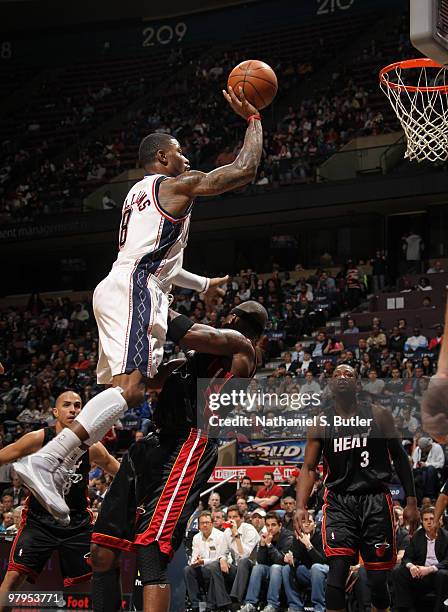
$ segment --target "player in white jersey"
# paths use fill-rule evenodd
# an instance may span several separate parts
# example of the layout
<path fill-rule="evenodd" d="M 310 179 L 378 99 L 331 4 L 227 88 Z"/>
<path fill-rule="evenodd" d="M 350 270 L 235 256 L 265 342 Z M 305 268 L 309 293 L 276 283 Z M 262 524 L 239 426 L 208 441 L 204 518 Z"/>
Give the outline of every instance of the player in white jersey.
<path fill-rule="evenodd" d="M 242 186 L 254 180 L 262 152 L 263 136 L 260 116 L 256 108 L 249 104 L 240 89 L 238 97 L 230 87 L 223 95 L 234 111 L 248 121 L 243 147 L 234 162 L 207 173 L 192 171 L 178 141 L 169 135 L 161 133 L 150 134 L 141 141 L 138 158 L 147 175 L 131 189 L 124 204 L 119 236 L 119 255 L 109 275 L 96 289 L 94 297 L 94 311 L 98 325 L 101 348 L 98 367 L 99 382 L 113 385 L 90 400 L 70 428 L 66 428 L 37 453 L 15 463 L 16 472 L 52 515 L 62 523 L 69 524 L 69 509 L 61 494 L 75 463 L 88 447 L 100 440 L 127 408 L 141 405 L 149 378 L 155 375 L 162 357 L 167 323 L 168 303 L 166 293 L 172 283 L 195 288 L 200 279 L 182 270 L 183 250 L 186 246 L 192 203 L 196 197 L 217 195 Z"/>

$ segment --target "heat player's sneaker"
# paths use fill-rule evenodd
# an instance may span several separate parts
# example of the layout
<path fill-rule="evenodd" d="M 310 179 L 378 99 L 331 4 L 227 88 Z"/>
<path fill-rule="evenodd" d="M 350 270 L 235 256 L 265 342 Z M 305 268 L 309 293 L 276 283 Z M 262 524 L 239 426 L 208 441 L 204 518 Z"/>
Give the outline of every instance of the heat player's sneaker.
<path fill-rule="evenodd" d="M 70 511 L 63 497 L 64 491 L 70 478 L 70 472 L 61 466 L 58 460 L 48 455 L 33 454 L 22 458 L 13 464 L 14 469 L 17 474 L 43 507 L 63 526 L 68 526 L 70 522 Z"/>

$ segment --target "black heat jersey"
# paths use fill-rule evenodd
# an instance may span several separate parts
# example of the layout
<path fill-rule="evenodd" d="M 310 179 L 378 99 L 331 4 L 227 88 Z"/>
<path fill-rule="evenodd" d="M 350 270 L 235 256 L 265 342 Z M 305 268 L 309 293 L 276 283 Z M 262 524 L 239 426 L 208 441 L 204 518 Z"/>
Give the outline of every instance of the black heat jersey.
<path fill-rule="evenodd" d="M 343 493 L 371 493 L 388 491 L 387 483 L 391 481 L 392 469 L 387 440 L 374 418 L 371 403 L 363 402 L 358 404 L 357 422 L 348 424 L 337 424 L 336 420 L 339 416 L 332 407 L 323 414 L 327 420 L 328 425 L 323 427 L 324 432 L 321 440 L 326 488 L 333 491 Z M 364 419 L 367 425 L 360 424 L 359 419 Z"/>
<path fill-rule="evenodd" d="M 187 433 L 193 428 L 200 428 L 202 431 L 207 423 L 208 408 L 207 395 L 212 392 L 217 393 L 222 391 L 224 385 L 230 380 L 234 381 L 238 380 L 230 372 L 232 359 L 189 351 L 186 356 L 187 360 L 185 364 L 169 376 L 159 396 L 153 419 L 156 427 L 164 433 L 176 435 Z"/>
<path fill-rule="evenodd" d="M 65 496 L 65 500 L 70 510 L 71 523 L 69 528 L 85 520 L 90 522 L 91 516 L 88 506 L 88 499 L 87 495 L 90 466 L 89 454 L 87 451 L 81 458 L 78 466 L 75 471 L 76 476 L 74 478 L 69 493 Z M 28 505 L 28 509 L 27 513 L 28 521 L 32 521 L 44 522 L 47 527 L 53 526 L 59 530 L 61 527 L 60 523 L 40 504 L 34 496 L 30 495 Z M 43 446 L 55 437 L 56 433 L 54 428 L 47 426 L 44 430 L 44 437 Z"/>

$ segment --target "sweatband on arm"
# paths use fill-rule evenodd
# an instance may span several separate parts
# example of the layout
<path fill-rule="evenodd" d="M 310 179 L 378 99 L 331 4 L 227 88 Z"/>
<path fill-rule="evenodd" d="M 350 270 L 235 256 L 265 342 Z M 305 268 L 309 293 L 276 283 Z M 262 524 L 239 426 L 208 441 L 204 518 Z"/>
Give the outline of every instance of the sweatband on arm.
<path fill-rule="evenodd" d="M 186 270 L 182 268 L 178 273 L 172 280 L 173 284 L 180 287 L 189 289 L 194 290 L 200 293 L 205 292 L 209 288 L 210 280 L 209 278 L 197 275 Z"/>
<path fill-rule="evenodd" d="M 194 324 L 194 322 L 186 316 L 182 314 L 179 314 L 173 318 L 168 318 L 167 338 L 177 343 L 185 336 L 188 331 Z"/>

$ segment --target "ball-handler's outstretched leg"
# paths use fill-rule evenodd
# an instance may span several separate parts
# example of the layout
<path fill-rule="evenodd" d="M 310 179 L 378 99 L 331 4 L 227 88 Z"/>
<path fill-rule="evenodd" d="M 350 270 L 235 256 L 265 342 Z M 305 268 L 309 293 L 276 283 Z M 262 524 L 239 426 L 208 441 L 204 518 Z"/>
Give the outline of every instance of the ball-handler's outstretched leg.
<path fill-rule="evenodd" d="M 14 464 L 15 470 L 28 488 L 32 491 L 51 514 L 63 524 L 69 524 L 69 509 L 63 497 L 64 488 L 69 478 L 70 470 L 89 447 L 101 440 L 117 420 L 121 418 L 129 407 L 136 407 L 143 403 L 146 381 L 138 369 L 129 374 L 122 374 L 114 377 L 113 387 L 100 393 L 89 401 L 70 427 L 66 428 L 34 455 L 25 457 Z"/>

